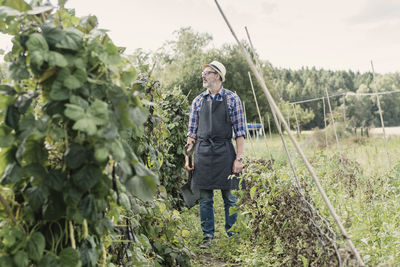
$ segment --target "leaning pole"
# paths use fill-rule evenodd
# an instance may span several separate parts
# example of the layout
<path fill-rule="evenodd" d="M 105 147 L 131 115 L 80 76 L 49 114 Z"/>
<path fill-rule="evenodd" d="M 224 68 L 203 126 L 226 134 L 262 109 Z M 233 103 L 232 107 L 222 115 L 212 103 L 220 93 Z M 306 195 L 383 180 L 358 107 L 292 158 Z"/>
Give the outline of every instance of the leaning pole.
<path fill-rule="evenodd" d="M 291 132 L 282 114 L 269 91 L 261 75 L 257 70 L 256 67 L 252 61 L 249 54 L 237 37 L 224 13 L 217 0 L 214 0 L 222 16 L 231 32 L 233 36 L 237 42 L 243 55 L 265 94 L 272 110 L 274 110 L 277 116 L 287 132 L 290 139 L 303 160 L 315 183 L 321 195 L 331 214 L 338 226 L 342 234 L 344 239 L 346 239 L 358 262 L 361 266 L 365 266 L 358 252 L 353 243 L 349 237 L 336 212 L 330 202 L 315 173 L 315 172 L 304 153 L 297 142 L 295 138 Z"/>

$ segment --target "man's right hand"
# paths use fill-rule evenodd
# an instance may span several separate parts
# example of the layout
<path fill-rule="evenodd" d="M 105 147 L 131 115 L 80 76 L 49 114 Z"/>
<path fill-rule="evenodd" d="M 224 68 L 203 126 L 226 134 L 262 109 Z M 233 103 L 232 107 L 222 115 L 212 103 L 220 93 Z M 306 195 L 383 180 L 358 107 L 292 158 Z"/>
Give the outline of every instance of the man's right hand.
<path fill-rule="evenodd" d="M 185 169 L 189 172 L 194 170 L 194 164 L 192 160 L 192 165 L 190 168 L 189 163 L 189 157 L 187 156 L 185 156 Z"/>

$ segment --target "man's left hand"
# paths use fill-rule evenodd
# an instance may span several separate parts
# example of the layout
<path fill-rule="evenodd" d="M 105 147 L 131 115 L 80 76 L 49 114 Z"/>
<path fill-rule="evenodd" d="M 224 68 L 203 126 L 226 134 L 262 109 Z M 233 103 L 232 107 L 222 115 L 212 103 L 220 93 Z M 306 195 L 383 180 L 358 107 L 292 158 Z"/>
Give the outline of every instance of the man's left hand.
<path fill-rule="evenodd" d="M 235 159 L 233 166 L 233 173 L 238 174 L 243 170 L 243 164 L 242 162 Z"/>

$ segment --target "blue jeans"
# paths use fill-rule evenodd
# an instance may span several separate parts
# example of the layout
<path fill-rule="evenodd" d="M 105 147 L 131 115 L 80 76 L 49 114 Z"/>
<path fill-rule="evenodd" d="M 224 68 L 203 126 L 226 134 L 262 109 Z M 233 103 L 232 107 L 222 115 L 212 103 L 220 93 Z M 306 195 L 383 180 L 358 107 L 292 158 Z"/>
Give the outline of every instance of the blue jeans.
<path fill-rule="evenodd" d="M 203 232 L 203 237 L 209 237 L 213 238 L 215 229 L 214 222 L 214 215 L 213 198 L 214 194 L 213 190 L 200 190 L 200 209 L 201 225 Z M 222 195 L 224 203 L 225 217 L 225 229 L 229 237 L 234 233 L 230 229 L 236 221 L 238 214 L 236 213 L 229 215 L 229 207 L 236 207 L 236 200 L 237 202 L 236 196 L 231 193 L 231 190 L 221 190 Z"/>

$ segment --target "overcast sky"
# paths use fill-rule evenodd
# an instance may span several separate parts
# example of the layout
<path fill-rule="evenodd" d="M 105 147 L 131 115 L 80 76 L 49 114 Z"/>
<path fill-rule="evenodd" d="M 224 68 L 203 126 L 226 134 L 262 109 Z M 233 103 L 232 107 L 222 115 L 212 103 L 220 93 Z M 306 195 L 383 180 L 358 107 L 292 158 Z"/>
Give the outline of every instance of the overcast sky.
<path fill-rule="evenodd" d="M 351 70 L 364 72 L 371 70 L 370 60 L 373 60 L 376 72 L 383 73 L 400 71 L 400 0 L 264 0 L 218 0 L 240 39 L 246 38 L 244 26 L 248 27 L 254 45 L 262 58 L 268 60 L 276 67 L 297 69 L 303 66 L 337 70 Z M 93 14 L 97 16 L 101 27 L 110 30 L 110 35 L 116 45 L 127 47 L 128 53 L 140 48 L 153 51 L 160 47 L 167 39 L 173 38 L 172 33 L 182 27 L 190 26 L 196 31 L 209 33 L 214 37 L 213 45 L 217 47 L 224 43 L 234 43 L 234 39 L 224 22 L 213 0 L 73 0 L 69 0 L 66 6 L 75 8 L 78 16 Z M 1 34 L 0 47 L 9 49 L 11 45 L 8 38 Z"/>

